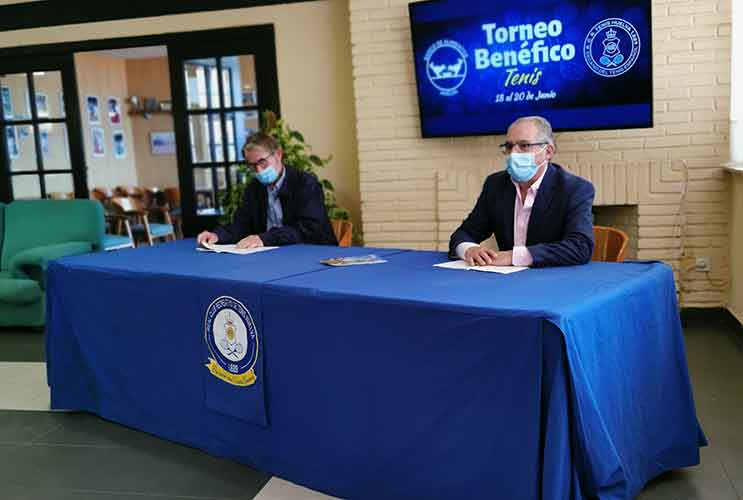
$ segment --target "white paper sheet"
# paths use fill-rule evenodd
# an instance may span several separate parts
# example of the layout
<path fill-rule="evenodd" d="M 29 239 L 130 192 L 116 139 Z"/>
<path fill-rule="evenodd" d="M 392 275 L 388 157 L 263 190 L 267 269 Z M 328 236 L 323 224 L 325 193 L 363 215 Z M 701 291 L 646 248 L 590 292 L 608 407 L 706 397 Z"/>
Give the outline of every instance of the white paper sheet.
<path fill-rule="evenodd" d="M 195 249 L 198 251 L 235 254 L 240 255 L 244 255 L 266 251 L 280 248 L 276 246 L 269 246 L 241 249 L 236 248 L 235 244 L 203 244 Z"/>
<path fill-rule="evenodd" d="M 503 274 L 508 274 L 529 269 L 528 267 L 512 266 L 495 266 L 491 265 L 481 266 L 468 265 L 464 260 L 457 260 L 436 264 L 433 266 L 447 269 L 464 270 L 471 270 L 485 272 L 491 272 Z"/>

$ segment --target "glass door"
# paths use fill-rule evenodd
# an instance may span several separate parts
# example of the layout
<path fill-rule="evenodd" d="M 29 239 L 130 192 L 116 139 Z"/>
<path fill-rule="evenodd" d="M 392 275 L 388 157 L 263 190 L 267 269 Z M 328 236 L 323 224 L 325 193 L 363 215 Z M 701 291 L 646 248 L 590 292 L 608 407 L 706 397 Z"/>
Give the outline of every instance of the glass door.
<path fill-rule="evenodd" d="M 222 214 L 222 198 L 235 183 L 242 182 L 238 167 L 244 160 L 241 150 L 246 138 L 260 128 L 260 113 L 265 110 L 272 110 L 278 113 L 278 87 L 272 26 L 233 30 L 236 36 L 210 42 L 169 45 L 173 85 L 174 113 L 182 202 L 184 234 L 191 237 L 202 230 L 214 228 Z"/>
<path fill-rule="evenodd" d="M 0 143 L 0 201 L 7 202 L 17 199 L 88 197 L 77 104 L 77 94 L 72 56 L 55 58 L 36 58 L 32 61 L 0 61 L 0 100 L 2 104 L 0 115 L 0 125 L 4 138 Z"/>

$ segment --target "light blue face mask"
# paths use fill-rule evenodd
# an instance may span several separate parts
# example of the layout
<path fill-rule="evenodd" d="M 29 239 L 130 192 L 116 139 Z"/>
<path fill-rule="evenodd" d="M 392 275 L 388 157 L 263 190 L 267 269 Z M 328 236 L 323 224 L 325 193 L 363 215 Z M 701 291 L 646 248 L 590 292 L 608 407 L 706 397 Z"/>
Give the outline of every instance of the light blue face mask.
<path fill-rule="evenodd" d="M 256 178 L 264 185 L 270 185 L 274 183 L 278 178 L 278 173 L 273 165 L 271 165 L 266 168 L 260 172 L 256 174 Z"/>
<path fill-rule="evenodd" d="M 537 165 L 535 159 L 535 153 L 524 153 L 512 152 L 506 159 L 506 170 L 514 181 L 520 183 L 526 182 L 532 179 L 535 175 L 540 165 Z"/>

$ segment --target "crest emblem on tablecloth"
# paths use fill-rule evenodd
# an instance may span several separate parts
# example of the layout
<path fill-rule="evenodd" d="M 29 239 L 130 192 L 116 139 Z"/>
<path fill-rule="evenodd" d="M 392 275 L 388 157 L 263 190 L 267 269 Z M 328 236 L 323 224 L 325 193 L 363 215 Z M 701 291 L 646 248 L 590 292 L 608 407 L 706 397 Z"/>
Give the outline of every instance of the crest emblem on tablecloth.
<path fill-rule="evenodd" d="M 227 383 L 238 386 L 249 386 L 255 384 L 256 378 L 254 369 L 258 356 L 259 346 L 257 329 L 249 311 L 240 301 L 228 296 L 222 296 L 213 301 L 207 309 L 205 316 L 205 340 L 210 354 L 209 361 L 206 366 L 213 375 Z"/>

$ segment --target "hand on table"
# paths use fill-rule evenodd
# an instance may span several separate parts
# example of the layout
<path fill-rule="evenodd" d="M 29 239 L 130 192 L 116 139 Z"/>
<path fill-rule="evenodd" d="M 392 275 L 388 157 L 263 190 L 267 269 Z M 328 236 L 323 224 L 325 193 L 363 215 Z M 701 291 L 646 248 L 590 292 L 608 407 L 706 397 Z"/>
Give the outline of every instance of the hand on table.
<path fill-rule="evenodd" d="M 505 251 L 499 252 L 489 248 L 479 246 L 469 248 L 465 253 L 465 262 L 469 265 L 481 266 L 485 265 L 506 266 L 512 265 L 512 251 Z"/>
<path fill-rule="evenodd" d="M 212 232 L 206 231 L 202 231 L 197 237 L 197 242 L 199 245 L 204 244 L 216 244 L 219 239 L 218 235 Z"/>
<path fill-rule="evenodd" d="M 249 235 L 241 240 L 236 244 L 236 248 L 241 249 L 254 248 L 263 247 L 264 243 L 258 235 Z"/>

